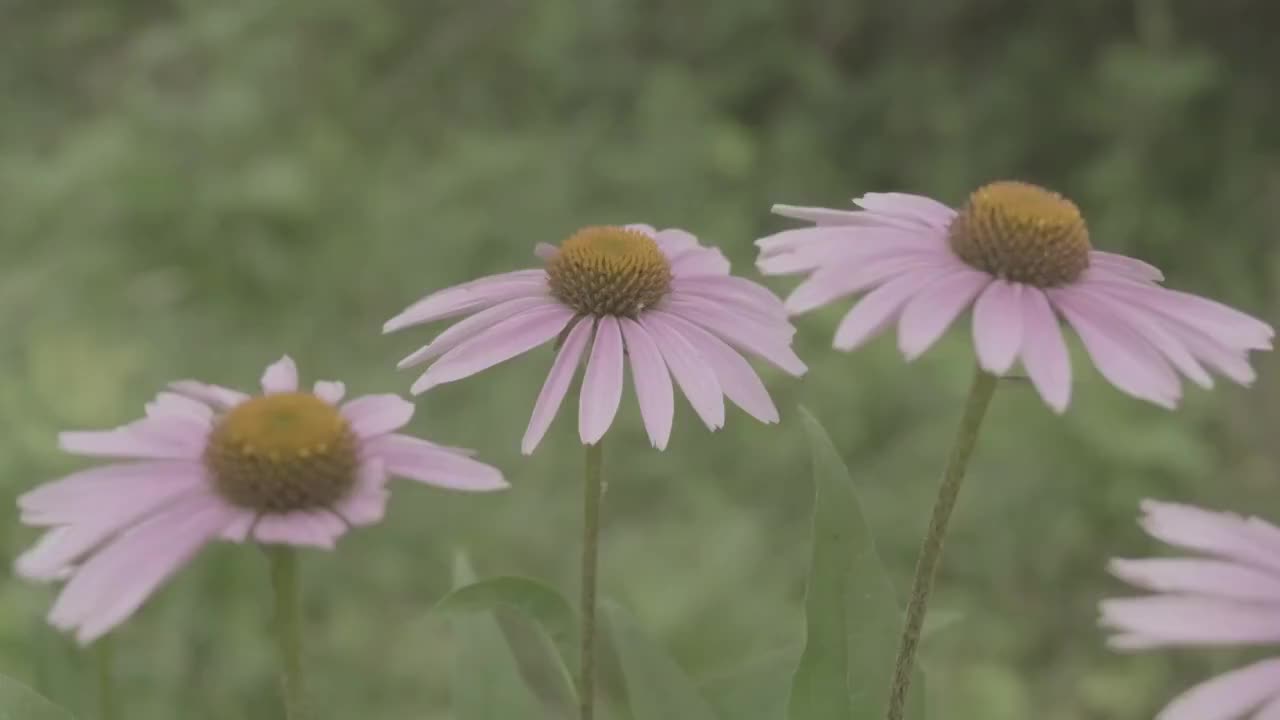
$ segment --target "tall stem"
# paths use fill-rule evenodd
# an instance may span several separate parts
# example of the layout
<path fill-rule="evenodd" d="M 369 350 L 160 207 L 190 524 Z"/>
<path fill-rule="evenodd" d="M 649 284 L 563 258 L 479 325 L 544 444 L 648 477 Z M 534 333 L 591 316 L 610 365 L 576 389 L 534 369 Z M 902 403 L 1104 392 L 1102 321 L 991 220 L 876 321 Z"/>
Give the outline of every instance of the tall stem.
<path fill-rule="evenodd" d="M 114 670 L 114 650 L 112 637 L 108 635 L 98 640 L 94 645 L 98 691 L 98 720 L 114 720 L 118 717 L 116 701 Z"/>
<path fill-rule="evenodd" d="M 593 720 L 594 714 L 596 595 L 599 539 L 599 519 L 603 487 L 602 480 L 602 447 L 599 441 L 594 445 L 586 445 L 581 578 L 581 635 L 580 720 Z"/>
<path fill-rule="evenodd" d="M 278 646 L 282 665 L 282 688 L 286 720 L 300 720 L 304 719 L 301 661 L 300 595 L 299 590 L 297 553 L 293 548 L 286 546 L 271 546 L 267 550 L 270 562 L 272 583 L 275 601 L 275 621 Z"/>
<path fill-rule="evenodd" d="M 916 568 L 891 686 L 887 716 L 888 720 L 902 720 L 915 664 L 915 657 L 937 568 L 941 559 L 947 526 L 961 488 L 967 466 L 975 446 L 982 422 L 998 381 L 997 376 L 978 370 L 973 380 L 963 414 L 945 469 Z"/>

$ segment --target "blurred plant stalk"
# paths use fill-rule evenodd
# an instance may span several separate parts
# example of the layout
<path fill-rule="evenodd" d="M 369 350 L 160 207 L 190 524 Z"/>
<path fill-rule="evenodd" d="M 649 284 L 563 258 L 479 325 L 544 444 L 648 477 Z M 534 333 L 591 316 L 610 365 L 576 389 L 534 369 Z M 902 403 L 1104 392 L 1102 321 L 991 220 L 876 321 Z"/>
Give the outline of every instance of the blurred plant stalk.
<path fill-rule="evenodd" d="M 923 627 L 933 583 L 942 555 L 946 531 L 984 418 L 999 379 L 995 375 L 978 369 L 972 382 L 961 421 L 949 455 L 916 568 L 906 613 L 906 617 L 891 682 L 887 715 L 887 720 L 903 720 L 909 690 L 915 666 L 915 658 Z"/>
<path fill-rule="evenodd" d="M 584 486 L 583 537 L 581 575 L 581 614 L 580 701 L 580 720 L 594 720 L 596 595 L 599 535 L 599 518 L 603 492 L 602 473 L 602 440 L 595 444 L 585 446 L 586 454 Z"/>

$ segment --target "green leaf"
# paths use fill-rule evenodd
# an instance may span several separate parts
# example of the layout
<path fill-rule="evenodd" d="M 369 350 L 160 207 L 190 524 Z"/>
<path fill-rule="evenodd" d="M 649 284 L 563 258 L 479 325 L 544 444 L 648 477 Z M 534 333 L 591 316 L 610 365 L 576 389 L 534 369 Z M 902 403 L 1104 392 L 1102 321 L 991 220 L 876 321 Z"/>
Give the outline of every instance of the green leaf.
<path fill-rule="evenodd" d="M 74 720 L 73 715 L 68 711 L 56 705 L 25 685 L 7 676 L 0 675 L 0 720 Z"/>
<path fill-rule="evenodd" d="M 558 650 L 557 655 L 566 675 L 571 677 L 577 666 L 578 640 L 578 615 L 568 601 L 554 588 L 538 580 L 513 576 L 501 576 L 482 580 L 457 588 L 440 600 L 435 607 L 435 611 L 451 615 L 458 615 L 491 612 L 505 606 L 517 610 L 536 623 Z"/>
<path fill-rule="evenodd" d="M 800 413 L 810 442 L 815 490 L 812 563 L 806 593 L 806 645 L 793 678 L 788 711 L 789 720 L 880 720 L 884 714 L 902 617 L 893 586 L 882 565 L 847 469 L 818 420 L 802 407 Z M 915 720 L 923 719 L 923 682 L 914 683 L 906 716 Z"/>
<path fill-rule="evenodd" d="M 708 702 L 682 668 L 647 637 L 628 613 L 616 604 L 605 603 L 602 608 L 624 677 L 629 708 L 635 720 L 717 720 L 717 716 Z"/>
<path fill-rule="evenodd" d="M 507 720 L 514 718 L 549 719 L 551 715 L 545 705 L 530 688 L 522 675 L 519 664 L 506 637 L 492 612 L 481 612 L 477 608 L 475 612 L 455 612 L 449 619 L 457 641 L 451 684 L 453 716 L 460 720 Z M 474 582 L 474 573 L 465 557 L 460 555 L 455 559 L 454 586 Z"/>

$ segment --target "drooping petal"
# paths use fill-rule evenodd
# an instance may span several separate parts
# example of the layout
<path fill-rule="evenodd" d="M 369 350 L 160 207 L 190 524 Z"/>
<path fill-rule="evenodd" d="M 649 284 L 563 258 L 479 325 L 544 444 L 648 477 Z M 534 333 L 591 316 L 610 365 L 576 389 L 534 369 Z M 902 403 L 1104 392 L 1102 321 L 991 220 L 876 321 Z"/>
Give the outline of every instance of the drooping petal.
<path fill-rule="evenodd" d="M 672 228 L 657 231 L 650 226 L 627 226 L 631 228 L 641 229 L 654 238 L 655 242 L 668 257 L 674 257 L 683 252 L 700 247 L 700 243 L 694 235 L 682 229 Z"/>
<path fill-rule="evenodd" d="M 555 257 L 559 250 L 555 245 L 543 242 L 540 242 L 535 245 L 534 253 L 536 257 L 545 261 Z"/>
<path fill-rule="evenodd" d="M 988 372 L 1003 376 L 1012 366 L 1022 345 L 1023 332 L 1021 296 L 1024 288 L 1021 283 L 1010 283 L 1002 279 L 996 279 L 984 290 L 975 303 L 973 325 L 974 342 L 980 366 Z"/>
<path fill-rule="evenodd" d="M 763 383 L 747 361 L 737 352 L 709 332 L 677 316 L 659 313 L 672 329 L 684 337 L 711 367 L 725 396 L 758 420 L 765 423 L 776 423 L 779 419 L 778 412 Z"/>
<path fill-rule="evenodd" d="M 1165 359 L 1144 339 L 1133 334 L 1111 315 L 1095 312 L 1092 307 L 1076 301 L 1076 295 L 1071 288 L 1060 288 L 1047 291 L 1051 301 L 1065 317 L 1080 337 L 1095 366 L 1108 381 L 1123 392 L 1169 409 L 1176 407 L 1181 394 L 1179 380 Z"/>
<path fill-rule="evenodd" d="M 962 269 L 939 278 L 923 291 L 909 300 L 902 311 L 898 327 L 899 348 L 908 361 L 916 359 L 935 343 L 981 291 L 992 282 L 991 276 L 977 271 Z"/>
<path fill-rule="evenodd" d="M 547 277 L 544 269 L 531 269 L 511 272 L 490 276 L 441 290 L 426 296 L 384 324 L 383 333 L 390 333 L 407 327 L 474 312 L 504 301 L 524 296 L 545 295 L 547 288 Z"/>
<path fill-rule="evenodd" d="M 338 381 L 317 381 L 313 387 L 313 393 L 318 397 L 326 402 L 336 405 L 342 400 L 345 395 L 345 384 Z"/>
<path fill-rule="evenodd" d="M 502 302 L 468 317 L 455 324 L 440 334 L 430 343 L 406 357 L 397 364 L 397 368 L 403 369 L 420 364 L 441 355 L 483 331 L 512 316 L 533 308 L 546 305 L 553 305 L 558 302 L 547 296 L 535 296 L 518 298 Z"/>
<path fill-rule="evenodd" d="M 597 444 L 612 423 L 620 403 L 623 385 L 623 347 L 621 333 L 617 319 L 612 316 L 605 316 L 598 321 L 596 333 L 580 393 L 579 424 L 580 440 L 587 445 Z"/>
<path fill-rule="evenodd" d="M 1171 646 L 1211 646 L 1256 645 L 1280 642 L 1280 603 L 1246 602 L 1186 595 L 1154 595 L 1145 597 L 1107 599 L 1100 603 L 1103 625 L 1128 633 L 1146 637 L 1152 646 L 1159 644 Z"/>
<path fill-rule="evenodd" d="M 1022 363 L 1033 385 L 1043 400 L 1058 414 L 1065 412 L 1070 400 L 1072 380 L 1069 354 L 1056 315 L 1043 291 L 1027 287 L 1021 296 L 1023 333 L 1021 351 Z"/>
<path fill-rule="evenodd" d="M 1146 340 L 1181 373 L 1202 387 L 1208 388 L 1213 386 L 1212 378 L 1196 359 L 1179 335 L 1169 329 L 1167 321 L 1143 307 L 1122 303 L 1107 302 L 1105 297 L 1098 298 L 1079 292 L 1074 302 L 1091 308 L 1090 312 L 1096 314 L 1110 314 L 1136 334 Z"/>
<path fill-rule="evenodd" d="M 1226 673 L 1194 687 L 1179 696 L 1161 711 L 1155 720 L 1238 720 L 1268 700 L 1280 695 L 1280 659 L 1266 660 Z"/>
<path fill-rule="evenodd" d="M 578 367 L 583 352 L 590 338 L 595 322 L 592 318 L 584 318 L 576 323 L 568 333 L 555 359 L 536 401 L 532 415 L 522 442 L 522 452 L 527 455 L 532 453 L 544 436 L 561 405 Z"/>
<path fill-rule="evenodd" d="M 349 423 L 353 432 L 359 437 L 366 439 L 398 430 L 410 421 L 415 411 L 414 404 L 394 394 L 378 394 L 358 397 L 344 404 L 340 410 Z"/>
<path fill-rule="evenodd" d="M 457 490 L 481 492 L 505 489 L 508 485 L 498 469 L 420 439 L 403 435 L 394 434 L 378 437 L 364 444 L 366 450 L 383 461 L 388 474 L 408 478 L 439 487 Z"/>
<path fill-rule="evenodd" d="M 59 504 L 44 504 L 41 510 L 24 512 L 23 522 L 35 525 L 61 525 L 48 533 L 41 541 L 17 559 L 15 569 L 18 574 L 29 579 L 45 581 L 58 579 L 80 558 L 107 540 L 183 498 L 206 493 L 202 474 L 190 472 L 186 474 L 139 475 L 129 478 L 115 478 L 110 483 L 111 488 L 104 488 L 102 476 L 97 477 L 91 492 L 85 482 L 86 476 L 71 478 L 87 489 L 82 495 L 64 497 Z M 106 493 L 106 489 L 115 489 L 115 494 Z"/>
<path fill-rule="evenodd" d="M 905 304 L 913 297 L 947 274 L 947 269 L 927 268 L 908 271 L 883 284 L 863 297 L 843 319 L 837 329 L 834 345 L 839 350 L 853 350 L 892 324 Z"/>
<path fill-rule="evenodd" d="M 1117 559 L 1112 560 L 1108 568 L 1113 575 L 1143 589 L 1164 593 L 1188 593 L 1235 600 L 1280 603 L 1280 575 L 1229 561 L 1192 558 Z"/>
<path fill-rule="evenodd" d="M 755 354 L 794 376 L 802 376 L 808 368 L 791 347 L 791 339 L 794 329 L 790 324 L 782 321 L 769 324 L 754 322 L 740 315 L 729 312 L 715 303 L 692 300 L 686 302 L 668 302 L 660 308 L 707 329 L 737 348 Z"/>
<path fill-rule="evenodd" d="M 654 341 L 674 379 L 698 415 L 711 430 L 719 429 L 724 423 L 724 408 L 722 391 L 714 373 L 695 349 L 681 336 L 670 328 L 666 320 L 657 313 L 650 312 L 641 316 L 636 320 Z"/>
<path fill-rule="evenodd" d="M 1270 325 L 1224 304 L 1195 295 L 1158 286 L 1121 282 L 1108 282 L 1099 280 L 1089 284 L 1119 301 L 1142 306 L 1175 321 L 1188 324 L 1223 344 L 1240 349 L 1266 350 L 1271 348 L 1275 330 Z"/>
<path fill-rule="evenodd" d="M 632 372 L 632 376 L 641 413 L 647 433 L 653 446 L 659 450 L 665 449 L 672 429 L 674 410 L 674 394 L 671 377 L 657 345 L 647 331 L 637 321 L 624 317 L 619 319 Z"/>
<path fill-rule="evenodd" d="M 551 341 L 564 329 L 575 314 L 571 308 L 557 305 L 533 308 L 496 324 L 447 352 L 432 365 L 412 387 L 411 392 L 416 395 L 438 385 L 465 378 Z"/>
<path fill-rule="evenodd" d="M 764 317 L 782 320 L 786 320 L 786 311 L 782 301 L 767 288 L 745 279 L 734 276 L 702 276 L 698 277 L 675 279 L 672 284 L 673 295 L 689 294 L 725 303 L 737 307 L 748 309 Z"/>
<path fill-rule="evenodd" d="M 63 630 L 76 630 L 76 638 L 83 646 L 91 643 L 130 616 L 159 586 L 188 561 L 236 516 L 235 510 L 213 496 L 196 495 L 177 503 L 125 533 L 93 556 L 76 571 L 59 596 L 49 615 L 50 623 Z"/>
<path fill-rule="evenodd" d="M 1139 523 L 1152 537 L 1174 546 L 1211 554 L 1280 573 L 1280 529 L 1257 518 L 1245 518 L 1234 513 L 1210 511 L 1194 506 L 1146 499 L 1140 504 L 1144 514 Z"/>

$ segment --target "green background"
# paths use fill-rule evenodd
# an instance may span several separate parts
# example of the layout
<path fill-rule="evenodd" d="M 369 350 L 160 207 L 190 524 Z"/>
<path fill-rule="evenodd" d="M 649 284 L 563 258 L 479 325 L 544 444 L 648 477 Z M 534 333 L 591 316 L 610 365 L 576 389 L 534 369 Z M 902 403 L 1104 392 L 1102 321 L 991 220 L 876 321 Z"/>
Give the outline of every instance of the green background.
<path fill-rule="evenodd" d="M 1271 42 L 1280 9 L 1261 2 L 940 0 L 936 2 L 596 0 L 95 2 L 0 0 L 0 563 L 6 565 L 36 534 L 17 525 L 13 496 L 81 464 L 55 451 L 57 430 L 125 423 L 165 380 L 184 376 L 252 388 L 265 364 L 288 351 L 308 378 L 343 378 L 353 392 L 406 391 L 413 377 L 393 364 L 432 335 L 426 328 L 383 337 L 381 323 L 430 289 L 535 263 L 531 248 L 588 224 L 638 222 L 687 228 L 727 252 L 739 273 L 754 277 L 752 239 L 788 225 L 767 212 L 771 202 L 842 206 L 862 191 L 909 190 L 958 204 L 973 187 L 998 177 L 1030 180 L 1070 194 L 1086 213 L 1096 248 L 1138 255 L 1165 268 L 1170 285 L 1211 295 L 1265 318 L 1276 318 L 1280 208 L 1280 47 Z M 1107 557 L 1158 551 L 1134 526 L 1140 497 L 1179 499 L 1276 517 L 1278 363 L 1262 355 L 1255 389 L 1190 390 L 1176 414 L 1121 396 L 1077 355 L 1072 409 L 1057 418 L 1022 384 L 1005 384 L 996 399 L 954 524 L 935 604 L 961 616 L 924 650 L 941 720 L 1062 720 L 1148 717 L 1179 688 L 1242 659 L 1229 652 L 1110 653 L 1095 625 L 1097 600 L 1125 590 L 1103 572 Z M 829 349 L 843 305 L 800 318 L 796 348 L 812 369 L 802 381 L 766 372 L 784 422 L 767 428 L 738 411 L 713 435 L 680 403 L 670 448 L 658 454 L 646 444 L 630 389 L 608 443 L 603 592 L 629 608 L 696 678 L 707 679 L 799 643 L 812 485 L 795 405 L 804 403 L 825 423 L 855 477 L 893 579 L 904 589 L 973 362 L 967 332 L 959 329 L 913 366 L 903 364 L 890 336 L 851 356 Z M 465 549 L 480 574 L 527 573 L 574 592 L 581 461 L 572 412 L 564 412 L 532 459 L 519 456 L 518 443 L 552 354 L 547 348 L 422 397 L 411 429 L 441 442 L 470 446 L 509 475 L 511 492 L 475 497 L 399 483 L 385 525 L 348 536 L 335 553 L 306 556 L 307 660 L 323 717 L 447 718 L 452 633 L 427 610 L 449 587 L 453 552 Z M 117 636 L 129 719 L 277 718 L 266 572 L 260 552 L 223 544 L 206 551 Z M 51 590 L 0 579 L 0 667 L 89 718 L 92 666 L 43 622 Z"/>

